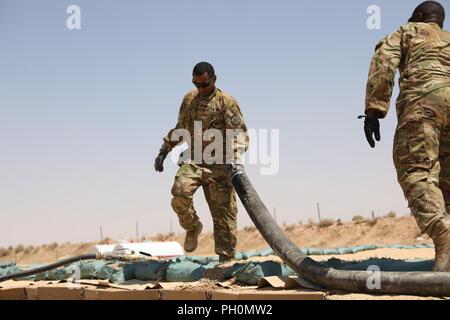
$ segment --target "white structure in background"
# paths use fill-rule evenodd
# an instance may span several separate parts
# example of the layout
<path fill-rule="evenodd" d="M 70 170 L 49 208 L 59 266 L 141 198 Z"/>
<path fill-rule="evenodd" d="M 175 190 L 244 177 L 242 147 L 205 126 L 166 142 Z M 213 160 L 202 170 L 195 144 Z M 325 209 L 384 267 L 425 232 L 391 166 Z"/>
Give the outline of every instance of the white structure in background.
<path fill-rule="evenodd" d="M 96 253 L 103 254 L 112 253 L 116 244 L 108 244 L 104 245 L 96 245 L 92 247 L 91 248 L 89 252 L 90 253 Z"/>
<path fill-rule="evenodd" d="M 138 254 L 141 252 L 143 252 L 154 257 L 170 258 L 184 255 L 184 251 L 182 247 L 178 242 L 174 241 L 169 241 L 167 242 L 149 242 L 127 243 L 121 243 L 109 245 L 96 245 L 91 248 L 91 252 L 96 253 L 100 253 L 129 254 Z"/>

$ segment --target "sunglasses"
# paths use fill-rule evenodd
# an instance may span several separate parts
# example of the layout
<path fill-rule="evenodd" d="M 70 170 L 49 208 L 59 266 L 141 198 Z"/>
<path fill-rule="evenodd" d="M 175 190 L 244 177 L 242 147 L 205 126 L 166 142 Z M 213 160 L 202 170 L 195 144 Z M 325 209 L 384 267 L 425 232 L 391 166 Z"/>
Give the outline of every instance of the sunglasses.
<path fill-rule="evenodd" d="M 193 79 L 192 82 L 193 83 L 195 87 L 200 88 L 205 88 L 209 86 L 210 86 L 210 85 L 214 79 L 214 77 L 213 77 L 209 79 L 208 80 L 208 81 L 201 83 L 196 83 Z"/>

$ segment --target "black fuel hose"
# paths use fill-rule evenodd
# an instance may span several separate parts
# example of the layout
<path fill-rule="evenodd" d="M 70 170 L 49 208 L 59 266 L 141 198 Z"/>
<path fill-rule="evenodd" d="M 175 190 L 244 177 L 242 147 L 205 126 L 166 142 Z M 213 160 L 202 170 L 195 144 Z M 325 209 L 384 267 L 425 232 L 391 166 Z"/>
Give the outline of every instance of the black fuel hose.
<path fill-rule="evenodd" d="M 450 273 L 444 272 L 379 272 L 378 284 L 375 279 L 373 271 L 351 271 L 337 270 L 324 265 L 306 256 L 283 232 L 274 220 L 255 190 L 251 183 L 242 166 L 232 166 L 230 173 L 233 185 L 247 212 L 259 231 L 277 255 L 300 276 L 324 288 L 362 293 L 411 294 L 425 296 L 450 296 Z"/>
<path fill-rule="evenodd" d="M 84 254 L 77 256 L 63 259 L 58 261 L 54 263 L 32 269 L 26 270 L 0 277 L 0 282 L 6 281 L 8 280 L 21 278 L 39 274 L 76 262 L 83 260 L 101 259 L 112 260 L 124 260 L 124 256 L 109 254 L 105 255 L 97 254 Z"/>

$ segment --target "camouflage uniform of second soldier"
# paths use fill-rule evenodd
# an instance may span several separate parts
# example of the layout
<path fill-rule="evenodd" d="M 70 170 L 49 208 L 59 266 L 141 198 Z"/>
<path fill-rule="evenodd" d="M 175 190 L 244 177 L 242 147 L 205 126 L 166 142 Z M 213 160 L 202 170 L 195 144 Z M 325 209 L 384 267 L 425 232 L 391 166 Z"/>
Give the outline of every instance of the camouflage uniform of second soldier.
<path fill-rule="evenodd" d="M 441 29 L 437 24 L 417 22 L 404 25 L 399 30 L 378 43 L 371 64 L 366 91 L 366 110 L 373 109 L 384 117 L 388 111 L 396 70 L 400 70 L 399 86 L 400 90 L 396 105 L 398 121 L 394 139 L 393 158 L 397 173 L 398 180 L 408 201 L 409 206 L 422 232 L 428 234 L 434 240 L 450 227 L 450 165 L 450 33 Z"/>
<path fill-rule="evenodd" d="M 173 209 L 177 215 L 181 226 L 187 231 L 197 229 L 199 219 L 193 205 L 193 195 L 201 185 L 212 216 L 215 246 L 215 251 L 223 260 L 232 260 L 235 256 L 237 225 L 237 210 L 236 195 L 227 172 L 226 164 L 228 159 L 239 162 L 239 158 L 248 148 L 248 140 L 247 129 L 237 101 L 230 96 L 217 88 L 208 96 L 204 97 L 199 95 L 197 90 L 191 91 L 185 95 L 180 108 L 177 124 L 164 138 L 164 143 L 161 150 L 166 153 L 170 152 L 180 142 L 172 136 L 176 129 L 186 129 L 191 140 L 186 141 L 190 149 L 182 153 L 190 155 L 189 159 L 181 161 L 171 192 L 173 196 L 171 203 Z M 219 130 L 223 138 L 223 156 L 219 162 L 209 164 L 202 158 L 200 163 L 195 157 L 196 147 L 193 142 L 198 143 L 195 137 L 202 137 L 207 129 Z M 237 129 L 241 134 L 233 139 L 231 158 L 226 159 L 226 129 Z M 196 150 L 202 153 L 210 142 L 206 139 L 201 139 L 201 147 Z M 200 129 L 193 124 L 197 121 L 201 124 Z"/>

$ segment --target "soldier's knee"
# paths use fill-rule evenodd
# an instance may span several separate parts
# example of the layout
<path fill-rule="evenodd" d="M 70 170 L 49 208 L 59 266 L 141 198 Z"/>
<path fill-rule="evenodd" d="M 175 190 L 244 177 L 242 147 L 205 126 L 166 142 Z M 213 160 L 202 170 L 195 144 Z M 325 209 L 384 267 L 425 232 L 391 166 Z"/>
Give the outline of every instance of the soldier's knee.
<path fill-rule="evenodd" d="M 420 181 L 409 188 L 406 193 L 406 197 L 408 201 L 409 206 L 412 210 L 413 214 L 417 212 L 440 212 L 445 211 L 445 205 L 443 196 L 441 190 L 432 182 L 424 180 L 426 181 Z"/>
<path fill-rule="evenodd" d="M 413 201 L 423 196 L 429 188 L 429 185 L 426 179 L 420 179 L 422 180 L 414 181 L 400 181 L 401 186 L 403 190 L 405 197 L 408 201 L 409 207 L 411 207 Z"/>
<path fill-rule="evenodd" d="M 418 170 L 412 171 L 405 168 L 400 169 L 402 170 L 397 170 L 397 175 L 398 181 L 406 197 L 408 193 L 411 189 L 427 189 L 429 180 L 433 180 L 429 172 L 422 170 Z"/>
<path fill-rule="evenodd" d="M 187 197 L 184 197 L 174 196 L 171 201 L 171 205 L 175 212 L 185 211 L 191 207 L 192 203 L 192 199 Z"/>

